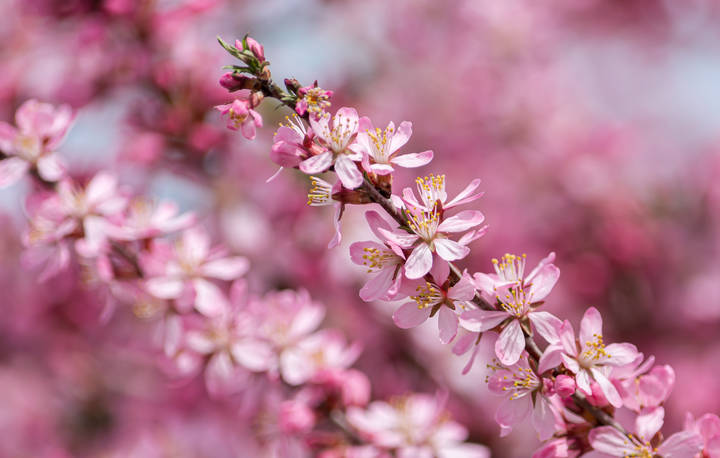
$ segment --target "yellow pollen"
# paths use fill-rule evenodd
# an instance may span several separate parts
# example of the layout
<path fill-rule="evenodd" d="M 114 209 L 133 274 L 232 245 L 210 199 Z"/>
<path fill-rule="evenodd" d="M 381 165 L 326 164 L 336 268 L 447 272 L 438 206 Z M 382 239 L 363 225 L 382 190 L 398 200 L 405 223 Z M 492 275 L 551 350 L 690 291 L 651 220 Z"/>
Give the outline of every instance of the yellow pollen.
<path fill-rule="evenodd" d="M 416 289 L 417 295 L 411 296 L 409 297 L 416 302 L 418 306 L 418 309 L 422 309 L 433 306 L 439 303 L 443 300 L 443 294 L 437 287 L 429 282 L 425 282 L 425 286 L 418 286 Z"/>
<path fill-rule="evenodd" d="M 604 343 L 602 335 L 594 334 L 593 335 L 594 340 L 585 342 L 585 346 L 586 350 L 581 355 L 582 359 L 589 361 L 597 361 L 603 357 L 607 358 L 611 358 L 611 355 L 606 352 Z"/>
<path fill-rule="evenodd" d="M 375 270 L 380 270 L 390 262 L 397 262 L 397 256 L 389 250 L 384 250 L 376 248 L 367 247 L 363 249 L 364 253 L 362 257 L 363 261 L 363 265 L 368 267 L 368 273 L 372 272 Z"/>

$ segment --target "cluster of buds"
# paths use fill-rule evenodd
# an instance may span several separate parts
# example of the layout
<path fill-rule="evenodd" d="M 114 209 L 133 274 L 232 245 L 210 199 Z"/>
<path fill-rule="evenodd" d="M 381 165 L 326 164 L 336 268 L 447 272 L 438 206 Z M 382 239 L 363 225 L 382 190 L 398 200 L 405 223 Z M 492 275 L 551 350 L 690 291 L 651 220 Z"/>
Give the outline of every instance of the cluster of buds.
<path fill-rule="evenodd" d="M 351 203 L 378 204 L 390 220 L 371 210 L 366 213 L 367 224 L 378 240 L 352 243 L 349 257 L 371 275 L 359 295 L 365 301 L 394 301 L 410 298 L 392 316 L 400 328 L 411 328 L 436 317 L 440 344 L 454 342 L 452 353 L 472 355 L 463 373 L 470 371 L 476 359 L 481 359 L 490 371 L 485 380 L 490 391 L 504 397 L 495 417 L 503 436 L 532 412 L 532 425 L 545 444 L 535 453 L 535 457 L 685 457 L 716 456 L 717 431 L 708 432 L 689 419 L 685 429 L 666 438 L 660 431 L 664 420 L 664 404 L 674 384 L 674 374 L 670 366 L 655 366 L 653 357 L 646 358 L 631 343 L 607 344 L 603 338 L 601 313 L 593 307 L 586 311 L 577 336 L 571 324 L 540 308 L 561 276 L 552 252 L 529 273 L 525 273 L 526 256 L 506 255 L 500 260 L 493 259 L 494 272 L 472 274 L 453 265 L 470 254 L 469 244 L 486 233 L 483 213 L 473 209 L 450 214 L 454 207 L 479 199 L 479 178 L 473 181 L 453 199 L 447 199 L 445 175 L 432 175 L 416 180 L 417 196 L 409 186 L 399 195 L 392 194 L 392 177 L 396 167 L 419 167 L 431 162 L 433 152 L 397 155 L 412 133 L 410 122 L 402 122 L 397 129 L 392 122 L 382 131 L 366 117 L 360 117 L 354 108 L 340 108 L 332 117 L 328 112 L 330 92 L 292 80 L 287 84 L 293 96 L 276 98 L 300 115 L 277 131 L 270 158 L 282 167 L 294 167 L 309 175 L 334 171 L 339 179 L 334 185 L 312 176 L 313 187 L 307 200 L 310 205 L 336 205 L 336 233 L 330 247 L 340 242 L 339 220 L 343 205 Z M 373 415 L 367 413 L 350 416 L 381 441 L 395 441 L 391 426 L 375 432 Z M 614 416 L 620 408 L 628 411 L 634 421 L 621 424 Z M 362 192 L 364 199 L 355 203 L 341 198 L 355 192 Z M 703 424 L 717 425 L 717 416 L 707 414 Z M 393 417 L 386 407 L 377 407 L 384 419 Z"/>

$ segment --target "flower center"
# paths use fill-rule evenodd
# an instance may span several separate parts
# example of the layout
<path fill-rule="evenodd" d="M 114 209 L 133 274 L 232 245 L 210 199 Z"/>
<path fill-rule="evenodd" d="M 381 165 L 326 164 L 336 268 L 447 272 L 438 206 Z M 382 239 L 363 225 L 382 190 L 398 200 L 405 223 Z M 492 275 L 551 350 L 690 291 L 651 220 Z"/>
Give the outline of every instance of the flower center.
<path fill-rule="evenodd" d="M 381 270 L 389 264 L 398 264 L 398 257 L 393 252 L 389 250 L 370 247 L 363 248 L 364 253 L 362 257 L 364 266 L 368 267 L 368 273 Z"/>
<path fill-rule="evenodd" d="M 389 159 L 389 156 L 387 152 L 390 141 L 394 134 L 394 128 L 388 126 L 384 131 L 376 127 L 375 131 L 365 130 L 368 136 L 374 149 L 373 159 L 378 163 L 387 163 Z"/>
<path fill-rule="evenodd" d="M 322 112 L 326 109 L 331 105 L 327 91 L 320 88 L 313 88 L 309 89 L 303 97 L 303 99 L 307 104 L 307 110 L 314 114 Z"/>
<path fill-rule="evenodd" d="M 427 207 L 432 207 L 435 203 L 437 201 L 443 202 L 446 198 L 445 185 L 445 175 L 435 175 L 431 174 L 423 178 L 421 177 L 416 178 L 416 183 L 419 195 Z"/>
<path fill-rule="evenodd" d="M 497 296 L 503 309 L 518 318 L 524 316 L 527 311 L 527 297 L 524 289 L 520 284 L 516 287 L 508 289 L 504 297 L 501 295 Z"/>
<path fill-rule="evenodd" d="M 434 285 L 426 281 L 424 286 L 418 286 L 416 289 L 417 295 L 411 296 L 409 297 L 417 303 L 419 309 L 424 309 L 435 305 L 442 302 L 444 299 L 443 293 Z"/>
<path fill-rule="evenodd" d="M 427 242 L 431 242 L 435 237 L 439 223 L 439 215 L 437 209 L 435 208 L 431 211 L 408 211 L 408 224 L 412 231 Z"/>
<path fill-rule="evenodd" d="M 606 351 L 602 335 L 593 334 L 593 340 L 587 341 L 584 344 L 585 351 L 581 354 L 581 358 L 585 361 L 590 362 L 596 362 L 603 358 L 612 358 Z"/>
<path fill-rule="evenodd" d="M 332 186 L 328 183 L 316 177 L 312 176 L 310 178 L 312 187 L 308 193 L 308 199 L 307 204 L 311 206 L 324 206 L 333 204 L 334 202 L 332 198 Z"/>
<path fill-rule="evenodd" d="M 518 399 L 536 390 L 541 387 L 541 383 L 533 370 L 528 367 L 517 365 L 509 368 L 501 365 L 497 359 L 493 357 L 493 364 L 485 365 L 494 372 L 500 370 L 504 370 L 507 374 L 502 376 L 503 383 L 502 391 L 510 393 L 509 399 L 514 400 Z M 489 380 L 489 376 L 486 376 L 486 384 Z"/>
<path fill-rule="evenodd" d="M 526 255 L 519 256 L 511 254 L 506 254 L 499 260 L 493 257 L 492 261 L 495 270 L 499 278 L 504 281 L 522 281 L 524 274 L 524 270 L 526 262 Z"/>

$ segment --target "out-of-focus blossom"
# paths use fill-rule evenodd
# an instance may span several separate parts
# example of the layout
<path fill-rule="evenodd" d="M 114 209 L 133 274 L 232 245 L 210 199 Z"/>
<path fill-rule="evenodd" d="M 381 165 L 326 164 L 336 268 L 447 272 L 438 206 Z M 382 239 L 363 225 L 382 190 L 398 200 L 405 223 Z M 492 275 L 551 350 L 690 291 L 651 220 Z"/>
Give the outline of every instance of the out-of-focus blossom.
<path fill-rule="evenodd" d="M 684 425 L 684 430 L 694 432 L 700 435 L 703 441 L 702 458 L 720 458 L 720 418 L 715 414 L 705 414 L 695 420 L 692 415 L 687 413 Z"/>
<path fill-rule="evenodd" d="M 184 230 L 180 239 L 172 248 L 159 244 L 153 252 L 148 253 L 144 261 L 148 265 L 153 267 L 147 270 L 153 274 L 146 282 L 146 289 L 153 295 L 162 299 L 176 299 L 182 310 L 187 310 L 193 306 L 201 313 L 208 316 L 222 315 L 227 307 L 227 301 L 218 287 L 210 280 L 236 280 L 248 270 L 249 264 L 244 257 L 224 257 L 224 251 L 219 249 L 211 250 L 209 236 L 203 229 L 197 227 Z"/>
<path fill-rule="evenodd" d="M 702 438 L 697 433 L 684 431 L 673 434 L 657 446 L 650 445 L 649 438 L 629 438 L 616 429 L 610 426 L 602 426 L 592 430 L 589 435 L 589 441 L 595 452 L 586 453 L 584 457 L 592 458 L 636 456 L 641 457 L 645 456 L 649 457 L 656 456 L 684 458 L 693 458 L 702 450 Z"/>
<path fill-rule="evenodd" d="M 408 458 L 414 457 L 421 458 L 450 458 L 459 456 L 471 458 L 483 458 L 489 456 L 489 451 L 483 446 L 463 442 L 467 437 L 467 430 L 461 425 L 449 419 L 445 412 L 445 397 L 415 394 L 388 403 L 377 401 L 370 404 L 366 410 L 355 408 L 348 409 L 347 418 L 351 425 L 358 430 L 361 435 L 379 448 L 395 452 L 399 457 Z"/>
<path fill-rule="evenodd" d="M 41 178 L 49 182 L 55 182 L 62 178 L 65 172 L 65 168 L 55 151 L 63 140 L 73 120 L 73 114 L 71 109 L 68 105 L 55 106 L 32 99 L 25 102 L 18 109 L 15 116 L 16 127 L 0 121 L 0 189 L 12 185 L 29 171 L 35 169 Z"/>
<path fill-rule="evenodd" d="M 154 238 L 187 228 L 195 223 L 196 219 L 195 214 L 189 213 L 178 214 L 179 208 L 174 202 L 168 201 L 155 202 L 140 198 L 136 198 L 131 201 L 121 221 L 115 223 L 107 229 L 109 235 L 114 238 L 122 240 L 137 240 Z"/>
<path fill-rule="evenodd" d="M 320 381 L 332 374 L 337 372 L 341 373 L 355 362 L 360 352 L 360 346 L 356 344 L 347 347 L 344 337 L 339 332 L 332 330 L 324 330 L 311 335 L 284 350 L 281 357 L 281 365 L 283 380 L 292 385 L 298 385 L 311 380 Z"/>

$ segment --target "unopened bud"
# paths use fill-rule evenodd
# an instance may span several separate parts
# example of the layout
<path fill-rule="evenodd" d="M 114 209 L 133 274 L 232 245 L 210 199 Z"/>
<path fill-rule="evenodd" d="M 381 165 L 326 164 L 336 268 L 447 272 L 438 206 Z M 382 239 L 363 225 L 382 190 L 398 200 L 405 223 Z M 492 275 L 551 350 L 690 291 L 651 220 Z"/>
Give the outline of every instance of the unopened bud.
<path fill-rule="evenodd" d="M 249 89 L 251 90 L 256 89 L 260 82 L 255 78 L 244 75 L 236 74 L 231 72 L 227 72 L 219 79 L 219 84 L 230 92 L 232 92 L 244 89 Z"/>
<path fill-rule="evenodd" d="M 284 83 L 288 91 L 295 93 L 302 87 L 300 83 L 297 79 L 291 78 L 285 78 Z"/>
<path fill-rule="evenodd" d="M 261 92 L 257 91 L 251 93 L 249 100 L 251 107 L 256 107 L 261 103 L 264 98 L 264 94 Z"/>
<path fill-rule="evenodd" d="M 567 375 L 558 375 L 555 380 L 555 391 L 563 398 L 568 397 L 575 393 L 576 385 L 574 378 Z"/>
<path fill-rule="evenodd" d="M 263 46 L 251 37 L 247 36 L 245 40 L 248 46 L 248 49 L 254 54 L 257 59 L 261 62 L 265 61 L 264 50 Z"/>

